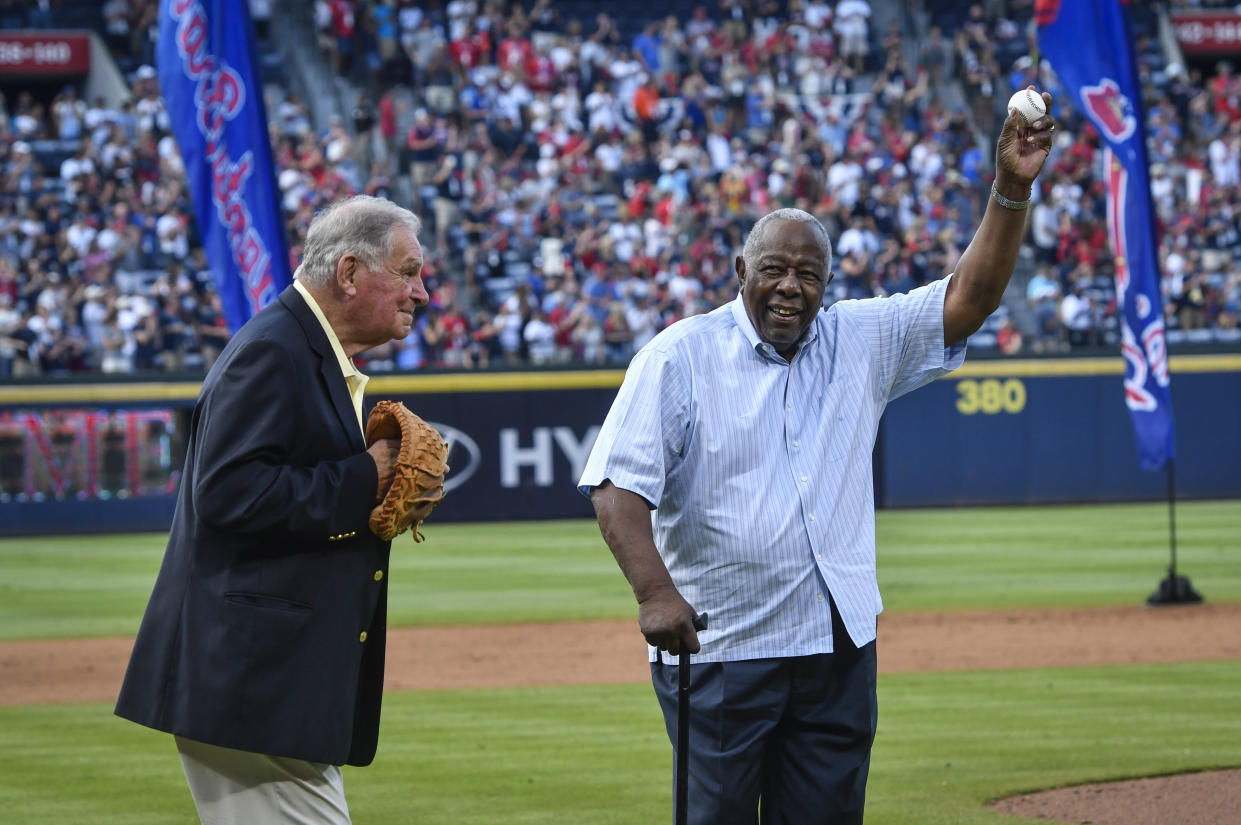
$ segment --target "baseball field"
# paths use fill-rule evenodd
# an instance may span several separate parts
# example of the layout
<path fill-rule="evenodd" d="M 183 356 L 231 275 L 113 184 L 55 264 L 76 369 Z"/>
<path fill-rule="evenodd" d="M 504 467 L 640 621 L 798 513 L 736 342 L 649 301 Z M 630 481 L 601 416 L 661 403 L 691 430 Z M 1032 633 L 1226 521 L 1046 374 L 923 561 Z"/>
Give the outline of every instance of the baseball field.
<path fill-rule="evenodd" d="M 1175 825 L 1241 822 L 1241 501 L 1185 502 L 1177 506 L 1178 563 L 1207 601 L 1200 606 L 1149 608 L 1144 603 L 1168 565 L 1166 504 L 879 512 L 879 574 L 887 608 L 879 623 L 880 725 L 872 765 L 867 818 L 869 825 L 998 825 L 1054 821 Z M 591 521 L 467 525 L 430 522 L 422 545 L 398 537 L 391 564 L 389 662 L 382 734 L 374 766 L 344 771 L 351 812 L 358 825 L 519 823 L 647 825 L 671 820 L 671 752 L 649 682 L 631 594 Z M 111 716 L 112 701 L 163 550 L 163 535 L 15 538 L 0 541 L 0 823 L 128 825 L 197 822 L 170 738 Z M 1000 813 L 992 802 L 1028 792 L 1122 779 L 1194 775 L 1153 786 L 1116 784 L 1005 804 L 1026 816 Z"/>

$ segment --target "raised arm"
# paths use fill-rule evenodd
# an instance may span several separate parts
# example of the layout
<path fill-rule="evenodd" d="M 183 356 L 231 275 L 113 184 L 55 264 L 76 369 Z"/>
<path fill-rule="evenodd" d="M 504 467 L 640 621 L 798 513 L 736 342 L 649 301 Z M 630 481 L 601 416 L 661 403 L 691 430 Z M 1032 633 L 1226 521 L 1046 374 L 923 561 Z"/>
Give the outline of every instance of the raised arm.
<path fill-rule="evenodd" d="M 639 627 L 647 642 L 674 655 L 679 654 L 682 645 L 693 654 L 701 649 L 693 623 L 695 612 L 678 591 L 654 543 L 649 509 L 645 500 L 635 493 L 619 488 L 606 480 L 591 491 L 591 498 L 603 537 L 632 588 L 639 605 Z"/>
<path fill-rule="evenodd" d="M 1015 266 L 1023 237 L 1028 210 L 1020 205 L 1028 204 L 1033 184 L 1049 154 L 1054 122 L 1049 114 L 1028 125 L 1018 113 L 1010 113 L 1004 123 L 997 144 L 995 190 L 988 198 L 988 204 L 978 230 L 960 259 L 948 287 L 944 308 L 945 346 L 955 344 L 979 329 L 984 321 L 999 305 Z M 1051 96 L 1044 92 L 1041 97 L 1050 113 Z"/>

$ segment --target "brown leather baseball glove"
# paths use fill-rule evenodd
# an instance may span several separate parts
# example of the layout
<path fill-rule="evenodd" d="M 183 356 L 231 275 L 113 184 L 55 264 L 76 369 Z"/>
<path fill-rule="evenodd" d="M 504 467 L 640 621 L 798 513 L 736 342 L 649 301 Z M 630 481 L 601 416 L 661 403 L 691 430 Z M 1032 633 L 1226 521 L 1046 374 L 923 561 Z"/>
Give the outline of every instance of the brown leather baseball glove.
<path fill-rule="evenodd" d="M 368 447 L 379 439 L 399 437 L 400 443 L 393 480 L 379 504 L 373 509 L 369 521 L 370 530 L 382 539 L 389 541 L 412 527 L 415 541 L 424 540 L 417 528 L 443 497 L 448 447 L 438 432 L 400 402 L 379 401 L 369 414 L 365 434 Z"/>

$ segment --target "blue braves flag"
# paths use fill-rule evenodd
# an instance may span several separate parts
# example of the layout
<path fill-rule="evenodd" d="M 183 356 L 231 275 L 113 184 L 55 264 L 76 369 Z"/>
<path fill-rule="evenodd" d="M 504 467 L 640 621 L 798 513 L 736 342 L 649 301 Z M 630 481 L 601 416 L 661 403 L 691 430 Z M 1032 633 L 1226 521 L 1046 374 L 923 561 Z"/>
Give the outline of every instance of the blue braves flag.
<path fill-rule="evenodd" d="M 247 0 L 161 0 L 157 62 L 162 94 L 183 159 L 198 226 L 228 324 L 234 331 L 292 282 L 275 184 L 265 108 L 255 68 L 252 29 Z"/>
<path fill-rule="evenodd" d="M 1123 312 L 1122 351 L 1126 365 L 1125 396 L 1134 427 L 1141 467 L 1156 471 L 1175 455 L 1168 361 L 1157 261 L 1156 231 L 1149 184 L 1144 115 L 1125 6 L 1118 0 L 1036 0 L 1039 47 L 1082 112 L 1091 120 L 1105 143 L 1105 166 L 1108 189 L 1108 230 L 1115 259 L 1115 279 L 1118 302 Z"/>

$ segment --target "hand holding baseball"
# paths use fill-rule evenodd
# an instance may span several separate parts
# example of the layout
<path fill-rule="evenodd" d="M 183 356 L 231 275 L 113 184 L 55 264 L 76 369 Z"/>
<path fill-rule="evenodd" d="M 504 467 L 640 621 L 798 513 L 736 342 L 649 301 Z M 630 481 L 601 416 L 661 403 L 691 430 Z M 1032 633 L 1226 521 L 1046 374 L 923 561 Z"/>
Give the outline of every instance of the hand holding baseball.
<path fill-rule="evenodd" d="M 1011 97 L 1009 104 L 1009 113 L 1003 125 L 997 147 L 996 186 L 1004 194 L 1017 200 L 1024 200 L 1034 179 L 1038 176 L 1050 151 L 1052 133 L 1055 128 L 1054 119 L 1050 116 L 1051 98 L 1046 92 L 1040 93 L 1030 86 Z"/>
<path fill-rule="evenodd" d="M 1031 124 L 1048 113 L 1048 107 L 1042 96 L 1032 87 L 1028 87 L 1013 94 L 1008 103 L 1007 110 L 1010 115 L 1015 111 L 1027 124 Z"/>

